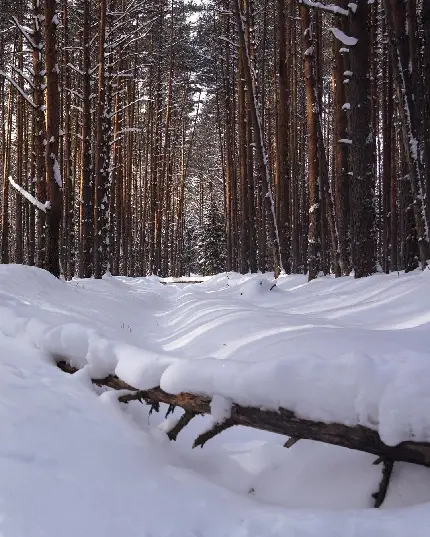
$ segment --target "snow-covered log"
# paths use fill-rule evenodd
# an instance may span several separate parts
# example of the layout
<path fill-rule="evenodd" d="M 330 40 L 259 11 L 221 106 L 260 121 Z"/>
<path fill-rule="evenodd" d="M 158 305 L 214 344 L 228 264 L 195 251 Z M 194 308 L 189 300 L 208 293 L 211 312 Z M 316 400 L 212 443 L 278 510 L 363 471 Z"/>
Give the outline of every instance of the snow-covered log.
<path fill-rule="evenodd" d="M 289 410 L 281 407 L 278 411 L 264 410 L 259 408 L 242 406 L 233 404 L 228 425 L 240 425 L 301 439 L 308 439 L 373 454 L 385 461 L 400 461 L 412 463 L 424 466 L 430 466 L 430 444 L 415 442 L 403 442 L 394 447 L 384 444 L 376 431 L 360 425 L 350 426 L 338 423 L 329 424 L 310 420 L 299 417 Z M 126 390 L 130 393 L 122 395 L 118 398 L 120 402 L 126 403 L 132 400 L 138 400 L 145 401 L 156 408 L 160 403 L 181 407 L 191 416 L 197 414 L 211 414 L 211 400 L 206 397 L 189 393 L 183 393 L 176 395 L 170 394 L 164 391 L 159 387 L 142 391 L 131 386 L 116 376 L 112 375 L 105 378 L 91 380 L 94 384 L 118 390 Z M 62 359 L 58 358 L 57 365 L 63 371 L 72 374 L 79 370 L 70 365 Z"/>

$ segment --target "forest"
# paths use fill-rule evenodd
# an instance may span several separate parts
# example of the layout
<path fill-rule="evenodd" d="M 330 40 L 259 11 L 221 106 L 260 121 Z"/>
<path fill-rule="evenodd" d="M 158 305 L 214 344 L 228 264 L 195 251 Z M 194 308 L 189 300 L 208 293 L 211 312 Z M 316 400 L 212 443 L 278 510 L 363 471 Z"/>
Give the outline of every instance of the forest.
<path fill-rule="evenodd" d="M 69 279 L 74 276 L 99 278 L 105 273 L 128 276 L 210 274 L 226 271 L 307 274 L 310 281 L 320 274 L 367 276 L 376 273 L 424 268 L 429 258 L 430 170 L 430 0 L 338 1 L 332 4 L 310 0 L 59 0 L 1 0 L 0 51 L 1 262 L 34 265 Z"/>
<path fill-rule="evenodd" d="M 0 433 L 0 537 L 394 537 L 429 537 L 430 517 L 430 0 L 0 0 Z"/>

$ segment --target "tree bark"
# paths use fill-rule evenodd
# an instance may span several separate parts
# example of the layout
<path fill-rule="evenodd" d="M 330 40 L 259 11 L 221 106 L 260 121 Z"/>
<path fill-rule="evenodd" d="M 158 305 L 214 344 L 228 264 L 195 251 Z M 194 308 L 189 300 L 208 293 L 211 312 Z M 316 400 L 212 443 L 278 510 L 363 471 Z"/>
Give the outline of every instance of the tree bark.
<path fill-rule="evenodd" d="M 59 152 L 60 120 L 59 68 L 57 50 L 57 27 L 59 23 L 57 11 L 56 0 L 45 0 L 45 60 L 46 82 L 46 183 L 47 197 L 50 205 L 47 211 L 47 237 L 46 268 L 56 277 L 60 277 L 60 228 L 62 213 L 62 182 L 58 156 Z"/>
<path fill-rule="evenodd" d="M 250 62 L 249 45 L 246 38 L 243 21 L 243 17 L 240 6 L 239 0 L 234 0 L 233 5 L 238 29 L 240 46 L 244 52 L 245 60 L 243 67 L 245 76 L 247 89 L 251 103 L 250 109 L 254 132 L 254 136 L 256 147 L 256 152 L 259 163 L 260 172 L 262 176 L 265 202 L 268 218 L 269 228 L 272 240 L 274 269 L 275 277 L 277 277 L 283 268 L 282 264 L 280 248 L 280 242 L 275 212 L 273 196 L 271 186 L 268 155 L 265 146 L 262 128 L 262 124 L 258 97 L 256 89 L 256 79 L 251 67 Z"/>
<path fill-rule="evenodd" d="M 321 266 L 321 185 L 318 149 L 318 117 L 319 113 L 317 95 L 314 61 L 315 47 L 310 15 L 308 8 L 302 4 L 299 7 L 304 50 L 304 71 L 306 91 L 306 117 L 308 141 L 308 178 L 309 200 L 308 265 L 308 276 L 309 282 L 317 277 Z"/>
<path fill-rule="evenodd" d="M 384 4 L 391 51 L 397 89 L 398 106 L 401 123 L 403 141 L 407 162 L 413 201 L 413 208 L 422 268 L 425 267 L 430 256 L 429 235 L 429 225 L 425 205 L 425 194 L 423 181 L 419 135 L 416 123 L 415 97 L 418 93 L 418 88 L 414 86 L 414 71 L 416 67 L 409 40 L 407 19 L 406 4 L 403 0 L 384 0 Z"/>
<path fill-rule="evenodd" d="M 350 15 L 350 33 L 359 40 L 350 48 L 351 70 L 353 74 L 348 85 L 351 106 L 350 115 L 350 125 L 351 147 L 350 151 L 352 175 L 350 194 L 351 198 L 352 228 L 352 260 L 356 278 L 368 276 L 376 272 L 376 249 L 374 191 L 375 187 L 374 164 L 375 158 L 372 131 L 372 108 L 370 74 L 371 38 L 370 25 L 370 7 L 366 0 L 358 0 L 356 12 Z"/>

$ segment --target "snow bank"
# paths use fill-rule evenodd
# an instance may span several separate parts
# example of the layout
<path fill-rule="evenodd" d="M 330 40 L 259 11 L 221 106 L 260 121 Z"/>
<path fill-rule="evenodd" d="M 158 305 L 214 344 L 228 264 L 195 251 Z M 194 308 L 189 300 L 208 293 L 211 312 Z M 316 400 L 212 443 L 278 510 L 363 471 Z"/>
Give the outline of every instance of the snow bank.
<path fill-rule="evenodd" d="M 402 537 L 407 532 L 427 537 L 430 520 L 430 488 L 429 469 L 396 463 L 384 510 L 367 510 L 380 478 L 380 468 L 372 465 L 373 456 L 303 440 L 288 450 L 282 447 L 286 438 L 237 426 L 211 441 L 203 450 L 190 450 L 192 440 L 211 423 L 227 417 L 234 401 L 271 407 L 282 405 L 311 418 L 365 424 L 378 430 L 386 442 L 393 443 L 405 438 L 428 439 L 428 423 L 430 323 L 429 274 L 377 276 L 363 280 L 322 278 L 308 284 L 303 276 L 281 277 L 273 290 L 271 276 L 221 274 L 198 285 L 162 286 L 156 278 L 122 278 L 61 282 L 39 269 L 0 265 L 0 427 L 3 435 L 0 451 L 0 533 L 8 537 L 73 537 L 89 534 L 95 537 L 134 536 L 197 537 L 345 537 Z M 171 391 L 189 389 L 212 396 L 211 417 L 196 417 L 173 444 L 158 425 L 163 416 L 149 419 L 147 406 L 134 402 L 120 407 L 114 392 L 93 389 L 87 378 L 115 372 L 127 382 L 143 389 L 160 383 Z M 52 365 L 52 355 L 66 357 L 83 369 L 78 375 L 67 376 Z"/>
<path fill-rule="evenodd" d="M 170 393 L 190 392 L 210 396 L 220 396 L 230 399 L 243 406 L 253 406 L 275 410 L 281 407 L 292 411 L 301 417 L 328 423 L 340 423 L 353 426 L 359 424 L 379 431 L 382 440 L 388 445 L 395 445 L 406 440 L 430 442 L 430 417 L 427 410 L 430 404 L 430 372 L 428 356 L 410 354 L 393 363 L 389 356 L 371 357 L 358 353 L 353 353 L 328 361 L 318 356 L 298 353 L 293 356 L 253 364 L 207 358 L 199 361 L 179 361 L 166 369 L 161 379 L 161 388 Z"/>
<path fill-rule="evenodd" d="M 424 328 L 430 322 L 430 302 L 422 289 L 430 284 L 428 275 L 378 276 L 364 280 L 323 278 L 307 284 L 302 276 L 280 278 L 276 286 L 271 276 L 226 274 L 206 279 L 205 283 L 184 288 L 163 286 L 153 278 L 145 279 L 110 278 L 102 281 L 65 284 L 36 269 L 9 266 L 0 270 L 0 286 L 5 275 L 20 279 L 25 274 L 26 285 L 20 284 L 20 295 L 34 300 L 39 309 L 27 308 L 28 317 L 21 316 L 19 304 L 0 309 L 0 330 L 9 337 L 21 338 L 47 355 L 65 359 L 78 368 L 87 366 L 87 373 L 96 379 L 113 373 L 136 388 L 147 389 L 160 385 L 168 393 L 188 391 L 245 405 L 271 409 L 286 408 L 305 418 L 329 423 L 360 424 L 378 431 L 383 441 L 391 446 L 409 440 L 430 442 L 430 418 L 427 411 L 430 401 L 430 364 L 428 357 L 430 338 Z M 95 308 L 100 314 L 100 322 L 96 322 L 90 310 L 83 319 L 81 310 L 78 321 L 70 318 L 83 296 L 95 299 L 94 288 L 106 301 Z M 148 326 L 131 326 L 136 320 L 121 323 L 121 330 L 110 330 L 102 306 L 112 303 L 105 311 L 115 319 L 141 315 L 148 320 Z M 151 334 L 162 325 L 167 335 L 155 344 Z M 60 300 L 65 301 L 63 317 L 53 316 Z M 48 285 L 52 296 L 44 292 Z"/>

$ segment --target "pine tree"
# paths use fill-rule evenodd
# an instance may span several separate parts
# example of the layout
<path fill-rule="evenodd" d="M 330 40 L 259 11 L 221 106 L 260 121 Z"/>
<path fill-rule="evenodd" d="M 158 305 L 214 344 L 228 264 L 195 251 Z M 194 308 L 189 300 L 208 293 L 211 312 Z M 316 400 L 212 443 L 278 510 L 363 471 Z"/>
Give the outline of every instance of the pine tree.
<path fill-rule="evenodd" d="M 200 256 L 198 260 L 198 267 L 199 273 L 205 276 L 219 273 L 225 270 L 226 264 L 226 246 L 225 219 L 223 213 L 221 212 L 214 199 L 211 200 L 206 212 L 205 211 L 203 224 L 200 230 L 197 242 L 197 246 Z"/>

